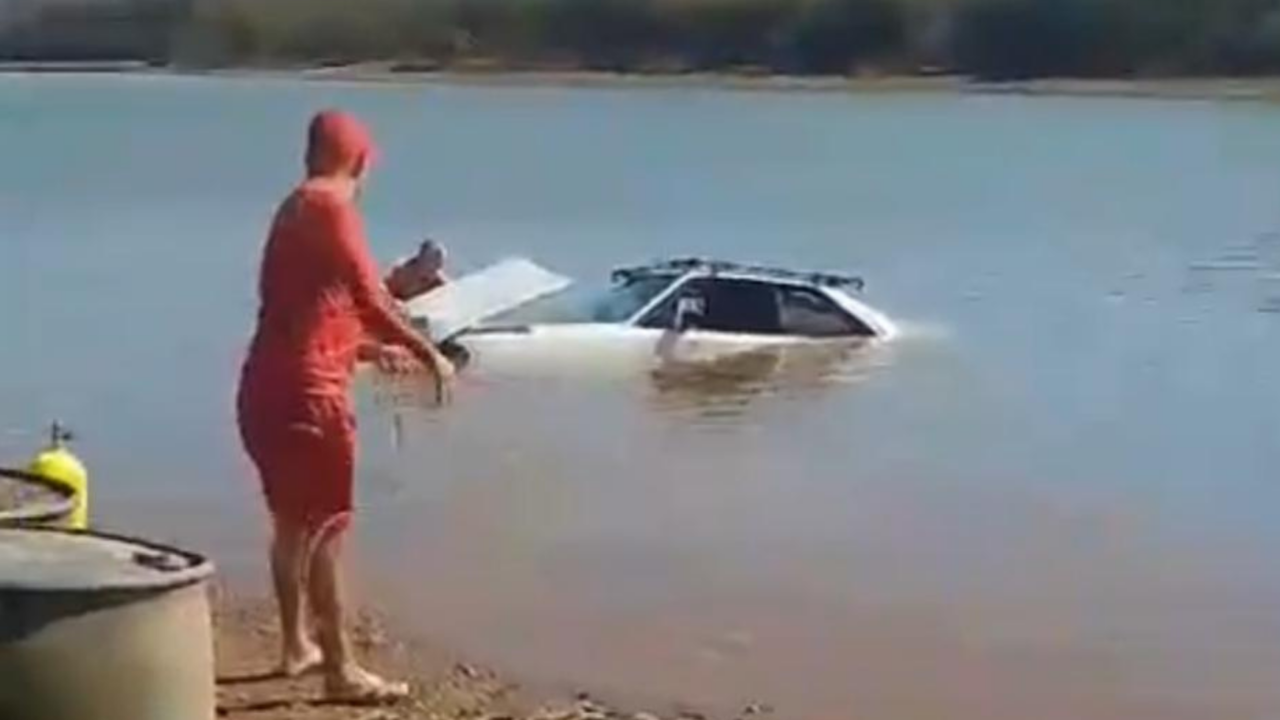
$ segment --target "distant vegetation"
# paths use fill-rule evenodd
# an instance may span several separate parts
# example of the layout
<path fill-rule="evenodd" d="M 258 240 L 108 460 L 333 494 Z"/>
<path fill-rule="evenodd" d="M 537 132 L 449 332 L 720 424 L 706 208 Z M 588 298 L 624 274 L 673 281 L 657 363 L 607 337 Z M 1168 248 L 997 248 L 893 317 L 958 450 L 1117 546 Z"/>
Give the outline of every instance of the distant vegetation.
<path fill-rule="evenodd" d="M 0 0 L 0 60 L 138 59 L 161 64 L 196 66 L 331 64 L 384 59 L 411 70 L 461 66 L 500 69 L 593 69 L 633 72 L 725 71 L 797 74 L 879 74 L 951 73 L 994 79 L 1045 77 L 1098 77 L 1280 74 L 1280 0 Z"/>

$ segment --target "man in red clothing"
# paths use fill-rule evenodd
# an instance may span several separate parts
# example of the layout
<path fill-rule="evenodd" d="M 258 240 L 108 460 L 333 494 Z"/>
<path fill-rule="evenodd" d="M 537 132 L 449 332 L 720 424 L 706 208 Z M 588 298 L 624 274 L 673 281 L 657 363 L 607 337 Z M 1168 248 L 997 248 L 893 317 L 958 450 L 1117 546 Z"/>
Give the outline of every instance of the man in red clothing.
<path fill-rule="evenodd" d="M 373 360 L 386 367 L 403 368 L 409 361 L 432 374 L 442 401 L 447 394 L 454 370 L 438 349 L 416 332 L 399 316 L 370 256 L 355 200 L 375 149 L 364 126 L 347 114 L 330 111 L 318 114 L 310 124 L 306 159 L 307 179 L 279 206 L 264 251 L 259 280 L 260 306 L 257 327 L 244 364 L 237 400 L 239 425 L 245 448 L 257 467 L 274 528 L 270 558 L 282 629 L 282 671 L 289 676 L 322 669 L 329 698 L 346 701 L 382 701 L 404 696 L 407 688 L 374 675 L 357 664 L 345 625 L 339 561 L 352 510 L 355 457 L 355 423 L 349 392 L 358 360 Z M 311 638 L 304 613 L 304 597 L 314 615 L 319 645 Z"/>

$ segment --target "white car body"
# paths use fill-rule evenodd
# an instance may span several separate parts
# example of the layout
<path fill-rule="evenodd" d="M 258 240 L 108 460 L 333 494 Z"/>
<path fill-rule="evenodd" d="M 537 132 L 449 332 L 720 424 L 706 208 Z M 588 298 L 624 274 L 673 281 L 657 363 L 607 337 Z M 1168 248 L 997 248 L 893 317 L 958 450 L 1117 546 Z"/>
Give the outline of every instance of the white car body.
<path fill-rule="evenodd" d="M 425 326 L 448 329 L 433 333 L 437 341 L 446 341 L 465 349 L 468 365 L 486 373 L 513 374 L 653 369 L 668 364 L 705 363 L 758 351 L 785 352 L 792 349 L 844 347 L 886 342 L 899 334 L 896 325 L 882 313 L 851 295 L 845 288 L 860 281 L 832 281 L 833 276 L 798 273 L 703 261 L 678 261 L 620 272 L 644 273 L 622 283 L 638 280 L 666 286 L 620 316 L 601 321 L 538 322 L 512 318 L 533 301 L 551 296 L 568 286 L 568 282 L 531 264 L 521 270 L 483 271 L 512 285 L 511 302 L 503 302 L 491 283 L 473 282 L 476 292 L 493 299 L 490 312 L 473 310 L 471 314 L 485 316 L 462 326 L 446 310 L 460 303 L 431 297 L 410 308 L 411 317 Z M 769 333 L 729 331 L 696 327 L 655 326 L 650 318 L 688 294 L 724 292 L 725 287 L 749 288 L 752 293 L 800 294 L 809 303 L 827 301 L 822 310 L 832 316 L 843 313 L 859 332 L 818 337 L 787 333 L 782 326 Z M 615 285 L 611 292 L 623 292 L 631 285 Z"/>

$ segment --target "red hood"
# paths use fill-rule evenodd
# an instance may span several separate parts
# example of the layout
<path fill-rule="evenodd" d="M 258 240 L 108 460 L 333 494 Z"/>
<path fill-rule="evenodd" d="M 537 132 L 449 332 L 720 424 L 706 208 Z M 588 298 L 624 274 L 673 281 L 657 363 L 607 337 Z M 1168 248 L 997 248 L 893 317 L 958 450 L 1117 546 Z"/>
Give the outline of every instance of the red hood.
<path fill-rule="evenodd" d="M 342 174 L 356 175 L 367 170 L 373 161 L 376 151 L 371 135 L 365 125 L 353 116 L 345 112 L 329 110 L 316 114 L 310 125 L 308 135 L 307 166 L 308 174 L 313 177 Z"/>

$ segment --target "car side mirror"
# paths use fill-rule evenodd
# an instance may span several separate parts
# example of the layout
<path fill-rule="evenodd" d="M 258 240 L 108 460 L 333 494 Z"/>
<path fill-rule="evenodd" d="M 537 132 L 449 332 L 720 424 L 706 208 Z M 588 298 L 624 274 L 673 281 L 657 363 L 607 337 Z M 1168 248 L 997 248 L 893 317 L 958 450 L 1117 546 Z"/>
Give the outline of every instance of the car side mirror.
<path fill-rule="evenodd" d="M 705 302 L 702 297 L 694 295 L 687 295 L 678 298 L 674 320 L 674 330 L 680 332 L 699 327 L 705 315 Z"/>

